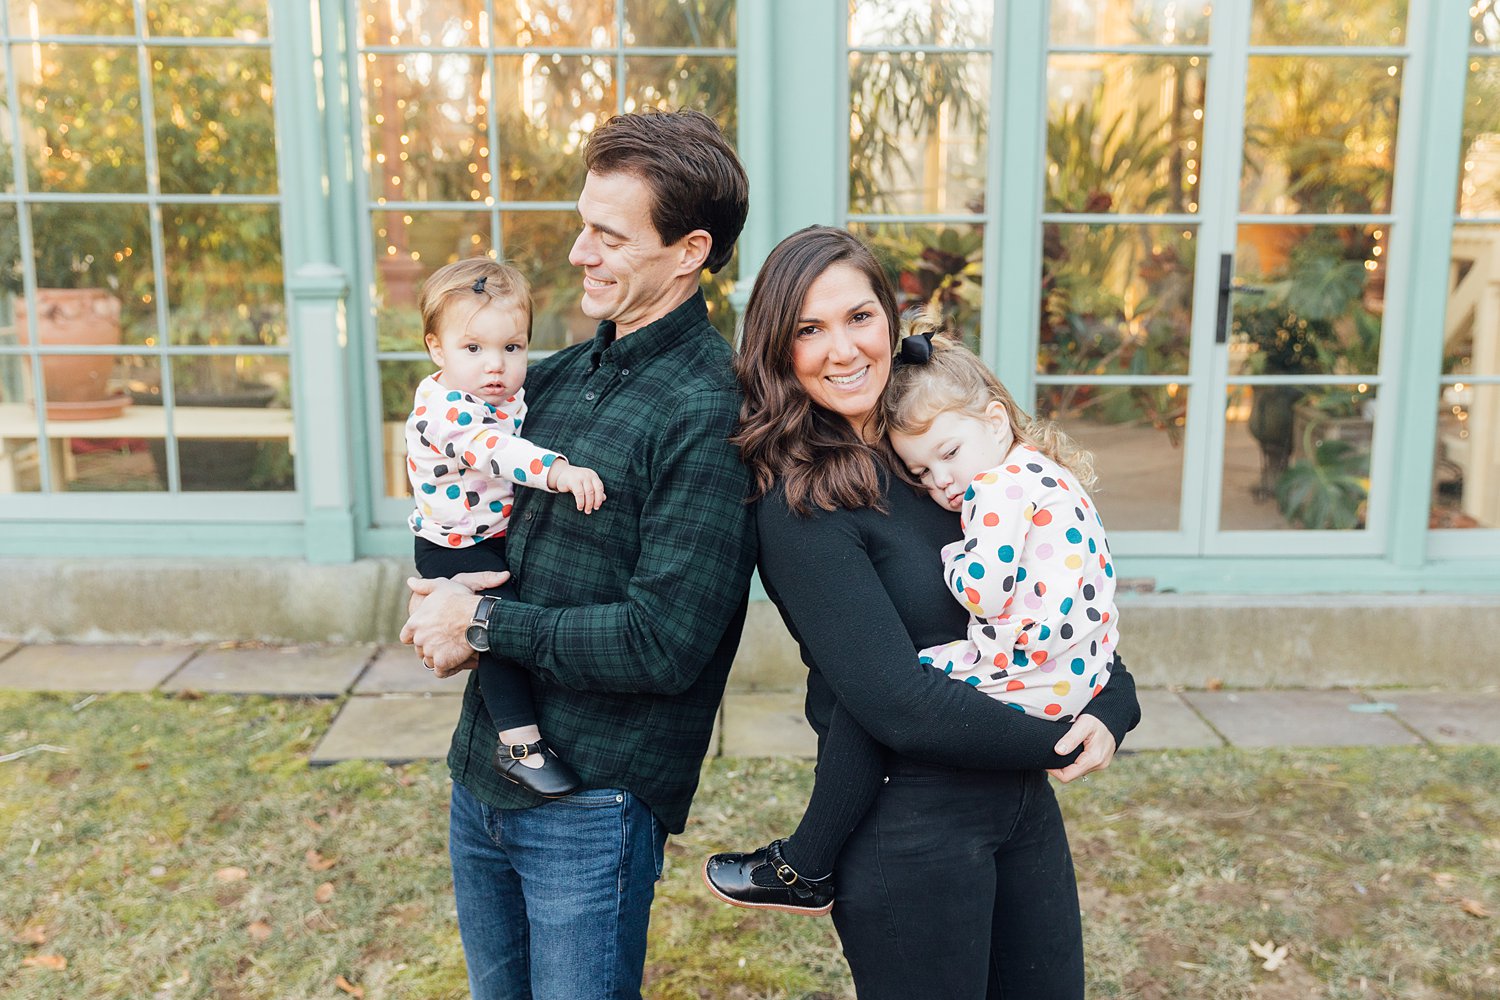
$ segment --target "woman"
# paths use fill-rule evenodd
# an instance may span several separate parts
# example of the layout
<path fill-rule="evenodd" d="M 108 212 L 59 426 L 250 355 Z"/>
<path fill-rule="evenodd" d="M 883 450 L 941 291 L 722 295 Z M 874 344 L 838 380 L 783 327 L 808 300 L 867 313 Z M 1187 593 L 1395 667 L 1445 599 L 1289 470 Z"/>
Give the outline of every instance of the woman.
<path fill-rule="evenodd" d="M 1076 998 L 1083 996 L 1082 936 L 1073 870 L 1062 820 L 1045 771 L 1067 781 L 1108 764 L 1120 740 L 1140 717 L 1132 679 L 1117 658 L 1109 684 L 1070 728 L 1028 716 L 917 663 L 915 650 L 964 636 L 967 615 L 947 592 L 936 564 L 942 546 L 960 537 L 959 519 L 891 475 L 877 417 L 896 353 L 899 325 L 892 286 L 866 246 L 843 230 L 812 226 L 788 237 L 766 258 L 749 301 L 737 367 L 745 396 L 737 442 L 756 480 L 761 577 L 810 667 L 806 711 L 822 745 L 830 726 L 859 725 L 888 750 L 886 785 L 839 855 L 833 916 L 861 1000 L 918 996 Z M 747 883 L 754 869 L 775 871 L 790 894 L 820 891 L 763 850 L 742 856 Z"/>

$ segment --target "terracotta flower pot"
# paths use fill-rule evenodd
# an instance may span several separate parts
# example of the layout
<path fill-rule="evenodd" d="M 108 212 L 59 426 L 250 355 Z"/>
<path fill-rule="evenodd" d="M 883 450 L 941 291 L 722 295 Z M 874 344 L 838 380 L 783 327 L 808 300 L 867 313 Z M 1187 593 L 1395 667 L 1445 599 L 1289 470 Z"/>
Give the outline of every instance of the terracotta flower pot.
<path fill-rule="evenodd" d="M 112 354 L 47 356 L 41 360 L 46 391 L 46 413 L 48 420 L 95 419 L 118 416 L 131 399 L 119 391 L 113 379 L 117 358 Z M 121 301 L 105 290 L 94 288 L 66 289 L 37 289 L 39 343 L 43 345 L 110 346 L 121 344 Z M 28 305 L 23 297 L 15 301 L 15 321 L 21 343 L 29 343 Z"/>

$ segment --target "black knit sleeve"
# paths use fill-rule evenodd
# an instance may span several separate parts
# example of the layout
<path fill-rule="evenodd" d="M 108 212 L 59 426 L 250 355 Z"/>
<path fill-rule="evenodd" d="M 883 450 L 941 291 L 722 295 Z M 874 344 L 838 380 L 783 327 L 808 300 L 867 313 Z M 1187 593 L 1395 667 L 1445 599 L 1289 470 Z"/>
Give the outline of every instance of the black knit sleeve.
<path fill-rule="evenodd" d="M 1052 748 L 1066 731 L 1064 724 L 1030 717 L 917 661 L 911 633 L 890 594 L 893 589 L 908 599 L 896 580 L 883 580 L 871 556 L 869 544 L 883 544 L 882 532 L 901 532 L 900 521 L 866 512 L 833 511 L 806 517 L 793 514 L 774 492 L 759 504 L 760 572 L 805 654 L 845 710 L 879 742 L 902 756 L 949 766 L 1001 770 L 1063 767 L 1077 754 L 1061 757 Z M 1137 711 L 1132 678 L 1122 668 L 1090 707 L 1119 740 L 1133 724 Z M 923 615 L 924 609 L 907 607 L 908 618 Z M 936 548 L 925 557 L 937 566 Z M 912 574 L 927 568 L 912 565 Z"/>

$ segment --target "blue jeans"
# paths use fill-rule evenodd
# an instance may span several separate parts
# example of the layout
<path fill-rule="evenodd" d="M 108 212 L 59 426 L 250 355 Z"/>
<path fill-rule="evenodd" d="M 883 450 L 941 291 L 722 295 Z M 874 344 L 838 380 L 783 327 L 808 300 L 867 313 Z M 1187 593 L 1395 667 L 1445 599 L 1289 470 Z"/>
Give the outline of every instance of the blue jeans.
<path fill-rule="evenodd" d="M 458 782 L 453 782 L 449 844 L 460 931 L 472 996 L 483 1000 L 639 1000 L 650 908 L 661 872 L 666 832 L 648 808 L 627 791 L 591 788 L 531 809 L 501 810 L 483 804 Z"/>

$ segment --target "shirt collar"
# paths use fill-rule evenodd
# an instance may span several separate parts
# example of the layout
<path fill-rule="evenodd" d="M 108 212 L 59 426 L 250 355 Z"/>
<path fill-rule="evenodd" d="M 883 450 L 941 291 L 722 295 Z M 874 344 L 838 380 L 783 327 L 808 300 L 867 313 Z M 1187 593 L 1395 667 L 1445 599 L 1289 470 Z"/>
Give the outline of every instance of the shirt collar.
<path fill-rule="evenodd" d="M 608 319 L 599 324 L 594 338 L 590 358 L 590 369 L 596 369 L 606 360 L 620 368 L 638 366 L 647 359 L 668 350 L 707 322 L 707 307 L 702 291 L 698 290 L 680 305 L 663 317 L 621 338 L 616 338 L 616 324 Z"/>

